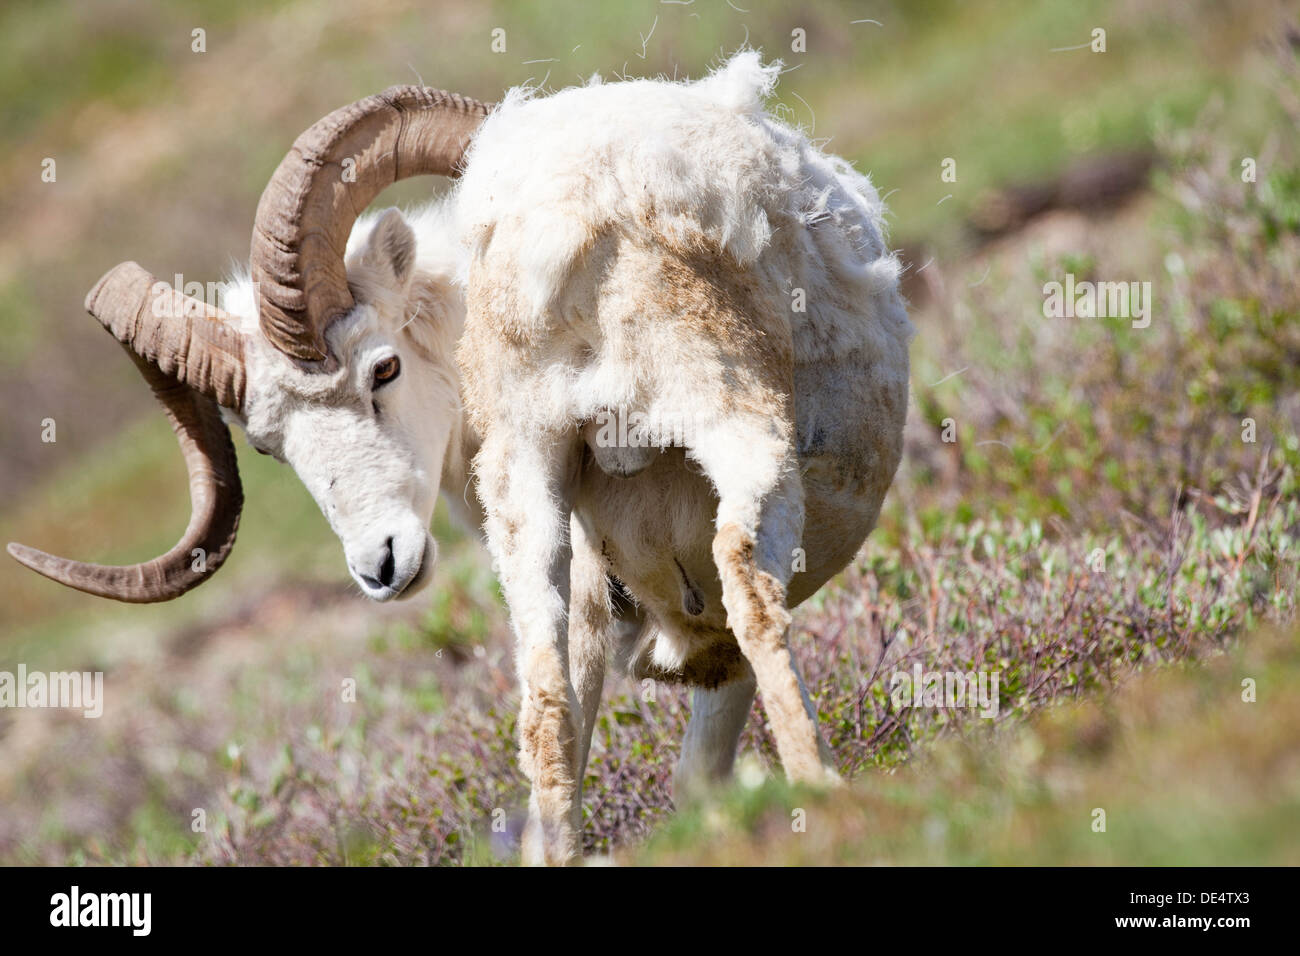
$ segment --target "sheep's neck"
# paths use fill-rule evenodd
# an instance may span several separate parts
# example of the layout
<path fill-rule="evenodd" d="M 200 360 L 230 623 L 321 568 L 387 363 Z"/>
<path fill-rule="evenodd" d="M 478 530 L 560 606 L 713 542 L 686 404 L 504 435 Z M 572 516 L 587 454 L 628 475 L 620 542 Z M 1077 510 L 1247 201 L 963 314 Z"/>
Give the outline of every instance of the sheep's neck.
<path fill-rule="evenodd" d="M 469 530 L 481 533 L 485 517 L 477 491 L 472 462 L 481 444 L 481 439 L 462 412 L 451 430 L 444 458 L 440 488 L 454 517 Z"/>

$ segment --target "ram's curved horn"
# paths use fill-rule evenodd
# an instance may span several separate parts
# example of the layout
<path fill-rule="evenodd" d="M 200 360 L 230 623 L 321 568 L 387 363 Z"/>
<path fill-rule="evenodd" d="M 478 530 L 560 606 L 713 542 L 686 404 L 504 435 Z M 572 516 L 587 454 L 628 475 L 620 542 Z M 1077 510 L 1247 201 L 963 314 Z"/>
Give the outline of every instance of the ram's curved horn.
<path fill-rule="evenodd" d="M 278 167 L 259 201 L 251 249 L 251 267 L 263 334 L 278 350 L 301 361 L 331 363 L 324 333 L 329 323 L 353 307 L 344 266 L 345 246 L 356 218 L 384 188 L 399 180 L 422 174 L 457 175 L 471 137 L 488 113 L 490 105 L 447 92 L 412 86 L 398 86 L 334 111 L 303 133 Z"/>
<path fill-rule="evenodd" d="M 147 603 L 174 599 L 207 579 L 218 569 L 233 546 L 243 501 L 234 447 L 217 405 L 240 410 L 244 400 L 245 378 L 242 337 L 228 314 L 179 293 L 130 261 L 109 271 L 88 294 L 85 307 L 123 344 L 164 408 L 181 447 L 189 476 L 192 510 L 190 522 L 180 541 L 167 553 L 148 562 L 127 566 L 108 566 L 83 563 L 50 555 L 22 544 L 10 543 L 8 553 L 32 570 L 78 590 L 131 603 Z"/>

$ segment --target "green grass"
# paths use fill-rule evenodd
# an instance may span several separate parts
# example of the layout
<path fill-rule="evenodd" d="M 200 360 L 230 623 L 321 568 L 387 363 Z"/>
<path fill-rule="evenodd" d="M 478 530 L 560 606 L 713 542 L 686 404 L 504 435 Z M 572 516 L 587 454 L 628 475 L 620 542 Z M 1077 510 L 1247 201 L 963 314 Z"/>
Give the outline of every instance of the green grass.
<path fill-rule="evenodd" d="M 1295 759 L 1295 741 L 1300 735 L 1300 700 L 1290 690 L 1300 678 L 1300 633 L 1259 633 L 1231 653 L 1198 665 L 1155 669 L 1141 674 L 1104 699 L 1057 705 L 1025 724 L 979 726 L 935 744 L 925 757 L 892 774 L 870 774 L 839 793 L 808 792 L 770 779 L 750 788 L 740 784 L 710 801 L 677 813 L 643 849 L 627 854 L 627 861 L 651 865 L 1173 865 L 1295 865 L 1300 862 L 1300 766 Z M 1257 701 L 1243 702 L 1242 681 L 1256 681 Z M 1098 809 L 1104 811 L 1104 832 L 1097 829 Z M 801 810 L 804 830 L 793 829 Z"/>
<path fill-rule="evenodd" d="M 0 285 L 0 334 L 7 345 L 0 357 L 0 368 L 8 368 L 20 365 L 27 357 L 39 334 L 39 329 L 30 322 L 34 309 L 27 284 L 14 279 Z"/>
<path fill-rule="evenodd" d="M 239 0 L 187 0 L 165 3 L 153 1 L 90 5 L 65 0 L 15 0 L 0 10 L 0 129 L 16 140 L 44 124 L 57 124 L 88 103 L 106 103 L 129 109 L 143 106 L 165 94 L 174 75 L 185 68 L 187 57 L 198 56 L 192 50 L 192 29 L 205 28 L 214 44 L 222 38 L 222 32 L 254 13 L 281 5 Z"/>

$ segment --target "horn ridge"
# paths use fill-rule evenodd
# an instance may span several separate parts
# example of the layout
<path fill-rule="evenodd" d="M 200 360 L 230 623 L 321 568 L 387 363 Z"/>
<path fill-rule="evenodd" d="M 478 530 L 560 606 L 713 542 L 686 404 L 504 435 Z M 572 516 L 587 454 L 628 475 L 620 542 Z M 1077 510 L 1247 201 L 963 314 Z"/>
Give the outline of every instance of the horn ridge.
<path fill-rule="evenodd" d="M 399 180 L 428 173 L 456 177 L 471 138 L 492 106 L 457 94 L 420 86 L 395 86 L 330 113 L 299 136 L 271 178 L 259 202 L 249 257 L 258 299 L 259 321 L 264 335 L 278 350 L 299 361 L 333 367 L 324 333 L 331 322 L 354 306 L 342 259 L 354 221 L 383 189 Z"/>
<path fill-rule="evenodd" d="M 220 407 L 243 410 L 246 382 L 242 333 L 232 326 L 233 318 L 222 310 L 186 296 L 129 261 L 107 272 L 86 295 L 86 308 L 121 343 L 163 407 L 180 446 L 188 474 L 192 517 L 175 547 L 151 561 L 122 566 L 90 564 L 59 557 L 13 542 L 8 553 L 27 567 L 58 582 L 87 593 L 137 604 L 173 599 L 204 582 L 221 566 L 233 547 L 243 500 L 235 450 Z"/>
<path fill-rule="evenodd" d="M 130 353 L 140 355 L 168 375 L 214 399 L 218 404 L 241 412 L 246 392 L 244 338 L 235 326 L 236 319 L 219 308 L 182 294 L 134 262 L 124 262 L 106 272 L 88 293 L 84 306 Z"/>

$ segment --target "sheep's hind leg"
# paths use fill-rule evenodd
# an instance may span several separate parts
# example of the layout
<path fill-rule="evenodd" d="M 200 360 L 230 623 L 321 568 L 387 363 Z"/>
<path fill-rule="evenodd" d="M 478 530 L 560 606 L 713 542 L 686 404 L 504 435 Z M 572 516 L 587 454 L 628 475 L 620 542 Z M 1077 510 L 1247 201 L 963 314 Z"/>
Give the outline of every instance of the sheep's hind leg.
<path fill-rule="evenodd" d="M 721 580 L 728 623 L 753 671 L 788 779 L 800 782 L 839 782 L 833 759 L 817 730 L 816 713 L 804 689 L 789 643 L 790 613 L 786 605 L 786 589 L 793 571 L 795 550 L 801 544 L 804 515 L 804 498 L 797 457 L 789 434 L 794 429 L 768 418 L 730 417 L 702 432 L 690 451 L 714 483 L 719 499 L 712 552 Z"/>
<path fill-rule="evenodd" d="M 710 787 L 726 780 L 731 776 L 740 736 L 747 721 L 755 694 L 756 684 L 753 672 L 745 667 L 745 672 L 727 683 L 715 688 L 696 687 L 693 692 L 690 717 L 673 781 L 673 797 L 679 805 L 707 791 Z"/>
<path fill-rule="evenodd" d="M 516 661 L 521 687 L 519 725 L 520 765 L 532 786 L 522 848 L 524 863 L 558 865 L 580 860 L 581 808 L 579 798 L 579 708 L 571 681 L 566 614 L 570 588 L 569 518 L 580 450 L 562 434 L 545 435 L 497 426 L 487 433 L 475 463 L 486 514 L 485 529 L 504 592 L 516 638 Z"/>

